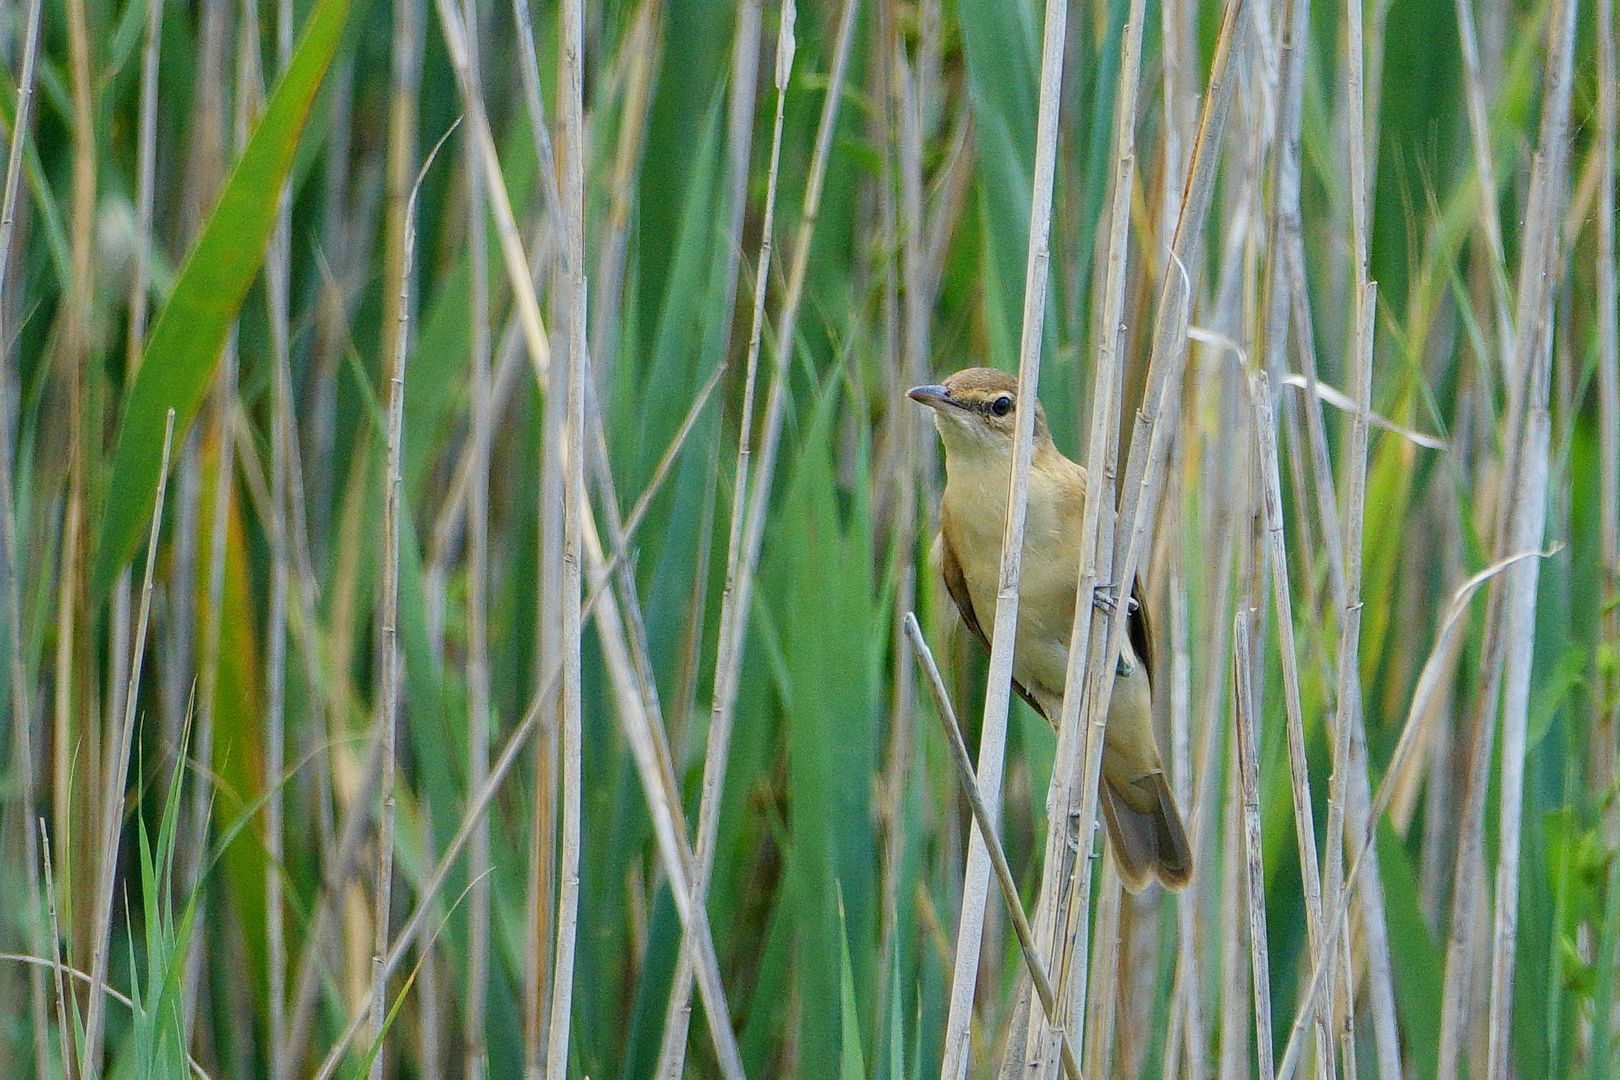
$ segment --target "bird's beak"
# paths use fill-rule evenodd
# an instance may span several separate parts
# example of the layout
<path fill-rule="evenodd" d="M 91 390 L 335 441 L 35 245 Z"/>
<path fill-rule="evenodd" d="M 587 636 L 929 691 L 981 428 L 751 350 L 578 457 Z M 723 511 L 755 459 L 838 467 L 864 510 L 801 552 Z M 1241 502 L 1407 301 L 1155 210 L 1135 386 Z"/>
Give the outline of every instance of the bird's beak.
<path fill-rule="evenodd" d="M 931 408 L 942 409 L 953 405 L 946 387 L 938 384 L 916 386 L 906 393 L 909 398 Z"/>

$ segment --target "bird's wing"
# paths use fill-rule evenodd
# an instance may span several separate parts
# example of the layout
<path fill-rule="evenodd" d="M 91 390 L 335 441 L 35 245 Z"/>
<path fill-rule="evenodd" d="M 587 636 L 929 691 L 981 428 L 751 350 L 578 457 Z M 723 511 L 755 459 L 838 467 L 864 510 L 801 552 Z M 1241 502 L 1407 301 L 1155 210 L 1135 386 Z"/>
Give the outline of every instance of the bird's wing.
<path fill-rule="evenodd" d="M 1132 599 L 1136 601 L 1136 612 L 1128 616 L 1127 629 L 1131 647 L 1141 662 L 1151 687 L 1153 665 L 1152 660 L 1153 648 L 1152 629 L 1149 621 L 1147 599 L 1143 590 L 1140 578 L 1133 580 Z"/>
<path fill-rule="evenodd" d="M 990 642 L 977 617 L 965 577 L 946 530 L 942 527 L 939 537 L 940 567 L 947 590 L 955 604 L 964 623 L 987 653 L 991 650 Z M 1013 688 L 1025 702 L 1055 728 L 1056 721 L 1046 713 L 1032 695 L 1015 677 L 1011 682 Z"/>

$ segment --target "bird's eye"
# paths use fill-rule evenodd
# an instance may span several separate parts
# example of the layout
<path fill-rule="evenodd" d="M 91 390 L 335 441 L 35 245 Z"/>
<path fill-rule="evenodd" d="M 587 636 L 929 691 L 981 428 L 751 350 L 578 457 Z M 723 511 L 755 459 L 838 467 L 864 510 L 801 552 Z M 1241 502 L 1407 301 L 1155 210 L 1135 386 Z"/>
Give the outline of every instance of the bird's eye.
<path fill-rule="evenodd" d="M 1011 412 L 1014 404 L 1013 399 L 1010 395 L 1002 394 L 993 400 L 990 407 L 992 413 L 998 417 L 1003 417 Z"/>

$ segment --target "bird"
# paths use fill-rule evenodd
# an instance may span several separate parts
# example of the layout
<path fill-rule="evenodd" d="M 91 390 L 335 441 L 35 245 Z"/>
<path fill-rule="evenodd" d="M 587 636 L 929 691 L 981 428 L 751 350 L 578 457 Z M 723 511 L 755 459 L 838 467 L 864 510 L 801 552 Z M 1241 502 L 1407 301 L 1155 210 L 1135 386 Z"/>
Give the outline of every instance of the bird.
<path fill-rule="evenodd" d="M 994 625 L 1002 546 L 1014 457 L 1017 382 L 998 369 L 974 367 L 952 373 L 943 383 L 913 387 L 906 396 L 930 409 L 944 449 L 945 479 L 933 556 L 964 625 L 987 651 L 991 647 L 984 627 Z M 1187 886 L 1194 868 L 1185 828 L 1164 771 L 1153 728 L 1151 704 L 1151 631 L 1138 580 L 1126 608 L 1127 628 L 1106 723 L 1099 803 L 1122 882 L 1133 894 L 1156 880 L 1172 892 Z M 1065 456 L 1054 444 L 1043 410 L 1036 401 L 1013 670 L 1013 688 L 1056 730 L 1062 703 L 1078 583 L 1080 547 L 1088 485 L 1086 469 Z M 1099 589 L 1099 604 L 1115 603 Z"/>

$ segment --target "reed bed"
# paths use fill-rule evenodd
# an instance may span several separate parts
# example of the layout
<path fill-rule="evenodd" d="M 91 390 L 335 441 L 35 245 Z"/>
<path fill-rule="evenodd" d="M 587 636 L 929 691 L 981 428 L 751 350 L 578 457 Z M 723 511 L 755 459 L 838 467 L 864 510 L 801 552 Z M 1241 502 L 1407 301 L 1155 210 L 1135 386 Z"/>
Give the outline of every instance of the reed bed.
<path fill-rule="evenodd" d="M 1620 333 L 1616 323 L 1617 28 L 1613 0 L 1106 0 L 1073 6 L 1024 0 L 559 0 L 23 0 L 0 7 L 0 652 L 0 1076 L 51 1078 L 839 1077 L 1489 1080 L 1620 1077 Z M 936 437 L 904 390 L 976 363 L 1007 369 L 1090 477 L 1068 685 L 1057 736 L 1009 690 L 1032 410 L 1023 407 L 990 655 L 964 632 L 928 554 L 943 475 Z M 1197 866 L 1185 892 L 1124 892 L 1095 819 L 1104 722 L 1126 627 L 1119 606 L 1089 602 L 1140 576 L 1155 629 L 1155 719 Z"/>

